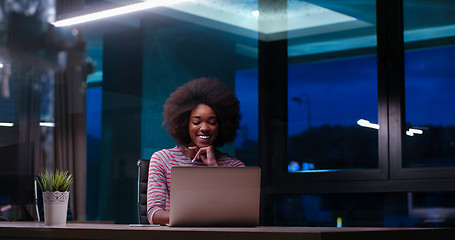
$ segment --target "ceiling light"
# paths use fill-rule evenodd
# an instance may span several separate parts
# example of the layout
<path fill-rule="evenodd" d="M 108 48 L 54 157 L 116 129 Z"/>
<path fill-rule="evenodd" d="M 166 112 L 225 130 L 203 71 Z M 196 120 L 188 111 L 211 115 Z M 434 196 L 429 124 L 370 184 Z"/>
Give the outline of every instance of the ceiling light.
<path fill-rule="evenodd" d="M 41 122 L 38 124 L 42 127 L 55 127 L 55 123 L 53 122 Z M 14 123 L 8 122 L 0 122 L 0 127 L 13 127 L 14 125 Z"/>
<path fill-rule="evenodd" d="M 11 127 L 15 124 L 9 122 L 0 122 L 0 127 Z"/>
<path fill-rule="evenodd" d="M 414 136 L 414 134 L 423 134 L 423 130 L 419 129 L 415 129 L 411 128 L 407 131 L 406 130 L 406 135 L 410 136 Z"/>
<path fill-rule="evenodd" d="M 148 1 L 142 2 L 128 5 L 116 8 L 101 11 L 70 18 L 56 21 L 52 23 L 55 27 L 62 27 L 93 21 L 106 18 L 120 15 L 134 12 L 148 9 L 161 6 L 165 6 L 185 1 L 186 0 L 150 0 Z"/>
<path fill-rule="evenodd" d="M 55 127 L 55 123 L 53 122 L 40 122 L 39 126 L 40 125 L 42 127 Z"/>
<path fill-rule="evenodd" d="M 363 127 L 367 127 L 375 129 L 379 129 L 379 125 L 377 124 L 371 123 L 367 120 L 361 119 L 357 121 L 357 124 Z"/>
<path fill-rule="evenodd" d="M 254 17 L 258 17 L 260 15 L 259 10 L 254 10 L 256 11 L 252 11 L 251 13 Z"/>
<path fill-rule="evenodd" d="M 410 128 L 408 131 L 414 134 L 423 134 L 423 130 L 419 129 L 416 129 Z"/>

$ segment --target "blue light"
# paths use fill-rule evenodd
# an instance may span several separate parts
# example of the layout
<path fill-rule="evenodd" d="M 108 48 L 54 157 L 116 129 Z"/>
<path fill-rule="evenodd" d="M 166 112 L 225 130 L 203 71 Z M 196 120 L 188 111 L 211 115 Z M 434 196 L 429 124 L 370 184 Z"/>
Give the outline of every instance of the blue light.
<path fill-rule="evenodd" d="M 295 161 L 290 161 L 289 165 L 288 166 L 288 172 L 298 172 L 300 170 L 300 166 L 299 163 L 298 163 Z"/>

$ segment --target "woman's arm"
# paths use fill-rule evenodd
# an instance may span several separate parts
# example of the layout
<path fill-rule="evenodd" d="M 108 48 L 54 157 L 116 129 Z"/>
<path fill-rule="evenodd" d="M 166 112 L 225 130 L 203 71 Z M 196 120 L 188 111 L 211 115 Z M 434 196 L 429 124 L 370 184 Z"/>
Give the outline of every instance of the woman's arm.
<path fill-rule="evenodd" d="M 151 158 L 149 166 L 148 178 L 147 195 L 147 199 L 148 219 L 151 224 L 161 224 L 163 219 L 158 216 L 162 216 L 159 212 L 164 211 L 165 213 L 167 198 L 167 185 L 166 187 L 167 180 L 165 168 L 163 162 L 165 158 L 164 154 L 161 152 L 156 152 Z M 156 219 L 161 221 L 159 222 L 155 222 L 155 216 L 159 217 Z"/>

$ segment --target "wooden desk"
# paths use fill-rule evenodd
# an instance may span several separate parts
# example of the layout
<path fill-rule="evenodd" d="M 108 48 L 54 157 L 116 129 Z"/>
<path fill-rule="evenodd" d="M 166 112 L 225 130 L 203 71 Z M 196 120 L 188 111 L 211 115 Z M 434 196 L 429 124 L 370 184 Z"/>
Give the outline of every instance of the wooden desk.
<path fill-rule="evenodd" d="M 114 224 L 76 223 L 67 223 L 66 227 L 46 227 L 43 223 L 31 222 L 0 222 L 0 239 L 71 239 L 114 240 L 118 239 L 135 240 L 218 240 L 298 240 L 347 239 L 354 240 L 358 239 L 367 240 L 373 240 L 377 239 L 386 240 L 401 239 L 399 240 L 440 239 L 455 239 L 455 229 L 426 229 L 382 228 L 351 228 L 345 227 L 341 228 L 313 227 L 261 227 L 241 228 L 235 227 L 231 228 L 207 227 L 173 227 L 151 226 L 141 226 Z"/>

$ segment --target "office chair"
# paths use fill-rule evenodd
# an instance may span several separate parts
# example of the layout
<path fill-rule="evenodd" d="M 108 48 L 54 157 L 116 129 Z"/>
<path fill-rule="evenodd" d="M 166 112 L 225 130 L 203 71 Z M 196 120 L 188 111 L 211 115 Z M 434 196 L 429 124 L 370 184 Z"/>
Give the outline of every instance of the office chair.
<path fill-rule="evenodd" d="M 137 193 L 137 209 L 138 223 L 141 224 L 148 224 L 147 213 L 147 189 L 148 175 L 149 159 L 139 159 L 137 163 L 138 170 Z"/>

